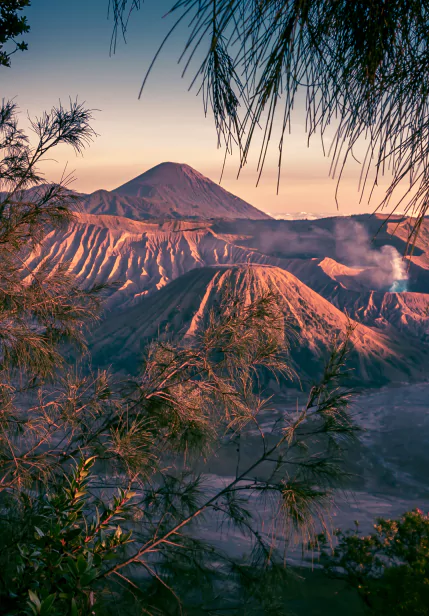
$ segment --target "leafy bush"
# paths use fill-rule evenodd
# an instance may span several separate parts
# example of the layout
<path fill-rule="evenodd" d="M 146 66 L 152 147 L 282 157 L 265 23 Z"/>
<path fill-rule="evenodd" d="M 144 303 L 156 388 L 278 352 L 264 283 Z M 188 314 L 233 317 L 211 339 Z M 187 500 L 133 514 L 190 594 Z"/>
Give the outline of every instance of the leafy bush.
<path fill-rule="evenodd" d="M 375 532 L 364 536 L 359 535 L 358 528 L 353 532 L 338 534 L 338 544 L 331 555 L 326 549 L 324 559 L 327 572 L 331 575 L 344 577 L 350 585 L 357 589 L 363 601 L 372 613 L 382 615 L 388 614 L 394 616 L 424 616 L 429 614 L 429 516 L 417 509 L 406 513 L 396 520 L 379 518 L 374 526 Z"/>
<path fill-rule="evenodd" d="M 25 8 L 30 6 L 30 0 L 2 0 L 0 7 L 0 66 L 10 67 L 11 61 L 11 56 L 18 51 L 24 51 L 28 49 L 27 44 L 23 41 L 17 42 L 15 39 L 23 34 L 28 33 L 30 29 L 25 16 L 19 14 Z M 12 44 L 11 50 L 9 50 L 10 44 Z"/>
<path fill-rule="evenodd" d="M 4 582 L 8 589 L 2 598 L 9 603 L 8 614 L 55 615 L 89 613 L 94 603 L 94 594 L 91 589 L 101 573 L 104 561 L 112 559 L 119 550 L 130 541 L 131 531 L 123 532 L 119 524 L 123 519 L 134 493 L 120 490 L 110 506 L 96 506 L 94 519 L 88 519 L 85 509 L 89 498 L 88 491 L 89 475 L 95 459 L 80 462 L 56 489 L 55 493 L 48 492 L 37 502 L 37 510 L 33 510 L 34 534 L 29 533 L 26 542 L 18 544 L 14 564 L 7 569 Z"/>

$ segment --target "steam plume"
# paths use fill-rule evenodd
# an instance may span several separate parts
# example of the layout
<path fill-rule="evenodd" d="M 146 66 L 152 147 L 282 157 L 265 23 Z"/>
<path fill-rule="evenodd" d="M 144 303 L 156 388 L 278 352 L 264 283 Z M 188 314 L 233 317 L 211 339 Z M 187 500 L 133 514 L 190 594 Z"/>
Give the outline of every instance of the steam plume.
<path fill-rule="evenodd" d="M 364 226 L 354 221 L 348 220 L 338 221 L 335 229 L 336 241 L 336 253 L 338 258 L 346 262 L 348 266 L 361 268 L 365 270 L 360 276 L 363 282 L 375 290 L 388 290 L 394 292 L 402 292 L 407 290 L 408 275 L 406 265 L 402 257 L 395 247 L 388 245 L 383 246 L 380 250 L 375 249 L 371 244 L 370 238 Z"/>

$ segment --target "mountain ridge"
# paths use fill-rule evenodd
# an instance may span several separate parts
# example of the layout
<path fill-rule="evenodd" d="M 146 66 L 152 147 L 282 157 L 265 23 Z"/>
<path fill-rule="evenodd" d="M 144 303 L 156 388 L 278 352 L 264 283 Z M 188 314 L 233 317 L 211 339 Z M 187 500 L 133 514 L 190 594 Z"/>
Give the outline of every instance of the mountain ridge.
<path fill-rule="evenodd" d="M 142 349 L 147 341 L 153 338 L 168 336 L 183 338 L 195 335 L 203 325 L 211 308 L 218 306 L 226 289 L 233 288 L 245 303 L 265 291 L 275 292 L 283 309 L 286 325 L 285 334 L 291 341 L 291 359 L 293 367 L 301 377 L 310 378 L 319 376 L 336 337 L 344 335 L 350 324 L 354 327 L 349 365 L 354 371 L 354 380 L 379 386 L 393 380 L 412 379 L 426 371 L 429 359 L 429 350 L 419 350 L 412 356 L 412 346 L 401 336 L 390 336 L 349 319 L 346 315 L 308 287 L 292 274 L 275 266 L 256 264 L 219 265 L 191 270 L 148 297 L 142 298 L 133 306 L 107 318 L 93 334 L 91 347 L 96 361 L 102 364 L 110 362 L 113 357 L 122 365 L 131 369 L 139 364 Z"/>
<path fill-rule="evenodd" d="M 67 263 L 69 270 L 84 288 L 97 284 L 107 285 L 104 316 L 97 334 L 101 343 L 109 330 L 109 323 L 123 320 L 141 322 L 141 310 L 147 312 L 147 321 L 143 329 L 143 341 L 160 330 L 171 320 L 171 326 L 182 327 L 186 321 L 181 313 L 159 320 L 161 314 L 182 302 L 192 313 L 188 328 L 197 324 L 197 315 L 202 314 L 200 296 L 212 297 L 211 282 L 214 272 L 228 272 L 239 289 L 242 282 L 239 268 L 252 267 L 259 281 L 270 278 L 269 284 L 280 286 L 296 314 L 302 342 L 302 354 L 295 349 L 296 366 L 306 375 L 310 372 L 306 363 L 320 367 L 322 355 L 326 356 L 336 333 L 345 331 L 347 315 L 358 325 L 355 347 L 354 364 L 364 380 L 381 384 L 383 371 L 388 380 L 403 381 L 427 376 L 429 345 L 429 271 L 425 268 L 427 256 L 424 244 L 420 248 L 419 264 L 409 270 L 409 290 L 404 293 L 380 290 L 378 284 L 372 284 L 371 276 L 378 271 L 373 262 L 358 268 L 339 261 L 334 237 L 335 226 L 329 221 L 282 223 L 275 221 L 248 221 L 224 223 L 218 221 L 169 219 L 137 221 L 116 216 L 78 213 L 68 227 L 50 231 L 42 244 L 29 254 L 25 264 L 29 271 L 35 271 L 50 259 L 57 263 Z M 120 363 L 127 342 L 118 335 L 118 351 L 110 349 Z M 381 256 L 385 255 L 382 242 L 390 243 L 390 235 L 379 236 Z M 134 306 L 139 307 L 136 313 L 130 311 Z M 365 343 L 371 351 L 368 356 Z M 311 347 L 312 337 L 316 346 Z"/>
<path fill-rule="evenodd" d="M 220 218 L 233 219 L 251 219 L 270 220 L 271 216 L 261 211 L 228 191 L 188 165 L 183 163 L 164 162 L 159 164 L 111 191 L 99 190 L 85 197 L 83 201 L 84 210 L 89 213 L 119 215 L 138 220 L 157 218 L 181 219 L 186 218 L 204 220 Z"/>
<path fill-rule="evenodd" d="M 410 277 L 410 291 L 420 291 L 403 293 L 375 291 L 369 287 L 361 272 L 339 263 L 330 256 L 313 258 L 283 258 L 264 253 L 258 243 L 243 241 L 241 236 L 219 231 L 219 224 L 208 221 L 156 220 L 138 221 L 114 216 L 79 213 L 66 230 L 62 229 L 53 230 L 48 234 L 44 243 L 29 255 L 25 264 L 29 269 L 38 268 L 47 259 L 52 258 L 59 262 L 67 261 L 70 270 L 84 287 L 99 283 L 113 285 L 107 289 L 106 307 L 110 310 L 122 310 L 149 295 L 195 268 L 246 263 L 277 266 L 292 273 L 307 286 L 359 322 L 383 330 L 389 328 L 424 340 L 429 339 L 429 294 L 423 291 L 429 288 L 425 270 L 416 266 L 419 273 L 414 282 Z M 315 245 L 319 235 L 316 228 Z M 285 245 L 289 236 L 285 233 Z"/>

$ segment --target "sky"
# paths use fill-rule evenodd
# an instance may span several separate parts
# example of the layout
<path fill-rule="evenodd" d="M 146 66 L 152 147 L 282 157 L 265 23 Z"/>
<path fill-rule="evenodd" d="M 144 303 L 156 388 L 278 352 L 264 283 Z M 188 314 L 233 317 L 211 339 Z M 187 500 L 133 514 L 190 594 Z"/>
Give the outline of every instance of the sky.
<path fill-rule="evenodd" d="M 2 68 L 3 97 L 15 99 L 23 113 L 23 126 L 28 115 L 38 115 L 55 104 L 77 98 L 94 111 L 93 127 L 98 136 L 81 157 L 68 148 L 57 149 L 54 159 L 45 162 L 42 169 L 48 181 L 59 181 L 66 166 L 76 179 L 71 187 L 78 191 L 89 193 L 101 188 L 111 190 L 163 161 L 187 163 L 214 181 L 219 181 L 225 152 L 217 147 L 217 135 L 212 117 L 204 115 L 203 102 L 196 90 L 187 91 L 194 73 L 181 77 L 182 69 L 177 63 L 186 33 L 183 29 L 173 36 L 161 53 L 140 100 L 138 96 L 143 77 L 164 36 L 174 22 L 172 17 L 164 17 L 173 0 L 145 0 L 142 10 L 133 15 L 125 43 L 121 40 L 114 55 L 109 54 L 113 23 L 108 17 L 108 0 L 34 0 L 26 13 L 32 30 L 26 37 L 30 51 L 12 56 L 12 69 Z M 223 187 L 261 209 L 274 215 L 299 212 L 332 214 L 338 211 L 335 199 L 336 181 L 329 177 L 330 160 L 324 156 L 320 141 L 314 139 L 307 148 L 303 106 L 298 105 L 292 124 L 292 132 L 286 139 L 282 167 L 280 190 L 277 195 L 278 143 L 273 139 L 262 178 L 257 187 L 258 135 L 248 162 L 237 180 L 238 158 L 235 154 L 228 158 L 222 182 Z M 358 183 L 359 166 L 354 163 L 347 168 L 339 189 L 339 214 L 373 211 L 388 184 L 388 179 L 382 181 L 371 203 L 359 203 Z"/>

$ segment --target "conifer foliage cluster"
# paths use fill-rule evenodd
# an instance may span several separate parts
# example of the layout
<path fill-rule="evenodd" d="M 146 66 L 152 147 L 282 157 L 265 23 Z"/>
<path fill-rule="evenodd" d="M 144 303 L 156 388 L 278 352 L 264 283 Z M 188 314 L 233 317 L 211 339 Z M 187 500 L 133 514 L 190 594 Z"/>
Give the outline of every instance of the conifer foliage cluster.
<path fill-rule="evenodd" d="M 281 551 L 295 532 L 308 542 L 330 507 L 332 486 L 341 480 L 343 445 L 355 432 L 347 410 L 349 394 L 340 383 L 349 341 L 339 342 L 328 363 L 321 383 L 311 389 L 306 405 L 267 428 L 260 422 L 272 401 L 264 386 L 273 377 L 281 383 L 292 376 L 280 298 L 266 291 L 244 305 L 230 288 L 194 337 L 179 341 L 153 340 L 145 351 L 137 377 L 121 378 L 93 368 L 86 345 L 86 327 L 101 316 L 103 286 L 82 289 L 65 264 L 47 259 L 36 269 L 28 268 L 29 258 L 52 229 L 69 224 L 80 204 L 65 178 L 58 184 L 47 184 L 39 171 L 39 163 L 62 143 L 79 152 L 92 141 L 91 112 L 76 102 L 54 108 L 31 122 L 31 139 L 20 129 L 18 110 L 14 102 L 5 102 L 0 110 L 0 183 L 0 602 L 2 614 L 75 615 L 121 613 L 126 597 L 129 613 L 179 613 L 187 600 L 195 611 L 220 605 L 211 578 L 233 574 L 238 582 L 249 566 L 283 570 Z M 236 560 L 202 538 L 206 528 L 233 528 L 244 536 L 250 547 L 245 562 Z M 236 452 L 235 474 L 215 489 L 205 468 L 231 446 Z M 252 511 L 257 503 L 271 503 L 267 515 L 282 538 L 277 551 L 270 534 L 263 532 Z M 192 570 L 212 589 L 202 596 L 182 587 Z M 241 456 L 241 439 L 254 434 L 259 444 L 250 460 Z M 249 593 L 246 601 L 259 601 Z"/>

